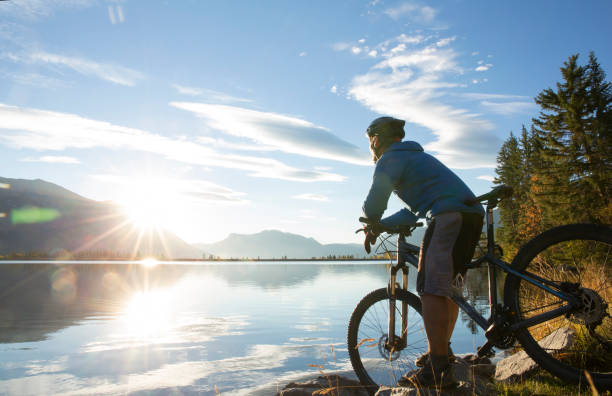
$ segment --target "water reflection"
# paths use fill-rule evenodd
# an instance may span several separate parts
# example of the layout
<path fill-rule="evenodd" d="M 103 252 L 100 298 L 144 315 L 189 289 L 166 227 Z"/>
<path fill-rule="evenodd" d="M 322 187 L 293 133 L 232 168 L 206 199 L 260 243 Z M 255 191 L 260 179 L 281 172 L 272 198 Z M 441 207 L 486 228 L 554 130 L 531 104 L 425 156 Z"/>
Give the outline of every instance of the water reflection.
<path fill-rule="evenodd" d="M 67 265 L 43 264 L 2 264 L 0 268 L 0 339 L 1 343 L 38 341 L 46 339 L 49 334 L 87 318 L 112 314 L 122 309 L 131 295 L 171 284 L 185 274 L 170 265 L 162 271 L 151 270 L 138 265 L 83 265 L 75 264 Z"/>
<path fill-rule="evenodd" d="M 4 264 L 0 265 L 0 365 L 0 393 L 15 394 L 62 394 L 216 394 L 216 390 L 238 394 L 276 393 L 276 384 L 318 374 L 318 369 L 309 365 L 322 365 L 329 371 L 351 371 L 345 344 L 346 327 L 353 308 L 368 291 L 386 286 L 387 274 L 383 266 L 355 264 L 346 265 L 295 263 L 284 264 L 256 263 L 205 265 L 159 263 L 155 266 L 107 263 L 103 264 Z M 473 342 L 466 329 L 458 329 L 457 350 L 471 348 Z M 409 277 L 413 287 L 416 274 L 414 270 Z"/>
<path fill-rule="evenodd" d="M 483 317 L 488 318 L 490 314 L 488 296 L 489 298 L 488 270 L 485 266 L 480 268 L 472 269 L 466 273 L 465 284 L 463 291 L 463 296 Z M 482 330 L 465 312 L 461 311 L 459 318 L 470 331 L 475 334 Z M 504 276 L 500 271 L 496 271 L 497 278 L 496 280 L 498 304 L 502 302 Z"/>

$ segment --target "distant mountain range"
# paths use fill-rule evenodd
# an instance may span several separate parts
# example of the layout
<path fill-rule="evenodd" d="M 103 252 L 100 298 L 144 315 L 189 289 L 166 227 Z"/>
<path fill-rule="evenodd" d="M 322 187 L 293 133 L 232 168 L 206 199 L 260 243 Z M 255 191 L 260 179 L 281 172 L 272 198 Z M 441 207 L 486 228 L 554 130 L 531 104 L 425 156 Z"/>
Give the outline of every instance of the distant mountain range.
<path fill-rule="evenodd" d="M 231 234 L 223 240 L 218 242 L 209 244 L 202 243 L 193 245 L 212 255 L 224 258 L 303 258 L 307 259 L 334 256 L 352 256 L 359 258 L 367 256 L 362 244 L 322 244 L 312 238 L 308 238 L 300 235 L 273 230 L 267 230 L 254 234 L 247 235 L 239 234 Z"/>
<path fill-rule="evenodd" d="M 167 230 L 148 231 L 142 234 L 132 224 L 119 206 L 111 202 L 99 202 L 81 196 L 55 184 L 38 179 L 34 180 L 0 178 L 0 255 L 34 252 L 70 257 L 84 257 L 102 258 L 107 251 L 111 256 L 131 257 L 152 255 L 169 259 L 188 258 L 198 259 L 212 256 L 220 258 L 247 258 L 276 259 L 287 258 L 307 259 L 334 256 L 338 258 L 350 256 L 357 258 L 367 257 L 363 246 L 357 243 L 339 244 L 322 244 L 312 238 L 274 230 L 269 230 L 249 235 L 231 234 L 223 240 L 215 243 L 188 244 Z M 420 227 L 411 238 L 412 243 L 420 243 L 424 230 Z"/>
<path fill-rule="evenodd" d="M 75 254 L 91 254 L 104 255 L 104 252 L 111 252 L 126 257 L 151 255 L 170 258 L 201 258 L 203 252 L 185 242 L 167 230 L 149 231 L 142 234 L 134 227 L 118 205 L 108 202 L 100 202 L 85 198 L 55 184 L 38 179 L 34 180 L 0 178 L 0 221 L 0 255 L 33 252 L 64 255 Z"/>

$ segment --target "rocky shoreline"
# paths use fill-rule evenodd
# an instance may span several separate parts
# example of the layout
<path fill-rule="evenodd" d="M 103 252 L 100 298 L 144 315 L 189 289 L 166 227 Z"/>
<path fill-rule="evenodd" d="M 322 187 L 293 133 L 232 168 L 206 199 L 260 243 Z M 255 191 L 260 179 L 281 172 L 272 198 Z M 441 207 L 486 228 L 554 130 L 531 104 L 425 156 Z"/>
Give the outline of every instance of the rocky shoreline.
<path fill-rule="evenodd" d="M 470 355 L 463 357 L 458 357 L 453 364 L 454 375 L 458 382 L 457 386 L 451 389 L 429 389 L 406 387 L 381 387 L 376 391 L 375 396 L 427 396 L 431 395 L 446 396 L 487 396 L 495 394 L 494 378 L 496 366 L 489 361 L 473 363 Z M 317 395 L 350 396 L 370 396 L 370 392 L 357 381 L 333 374 L 326 376 L 321 376 L 305 382 L 287 384 L 276 396 L 306 396 Z"/>
<path fill-rule="evenodd" d="M 446 389 L 403 387 L 381 387 L 375 392 L 375 396 L 488 396 L 497 395 L 495 382 L 510 382 L 519 381 L 528 377 L 538 370 L 538 366 L 524 351 L 520 351 L 501 360 L 494 364 L 488 358 L 476 359 L 474 355 L 457 356 L 456 362 L 452 363 L 455 378 L 458 382 L 456 387 Z M 334 374 L 322 375 L 304 382 L 291 382 L 275 395 L 280 396 L 310 396 L 318 395 L 341 396 L 367 396 L 371 394 L 358 381 Z M 571 329 L 562 329 L 557 330 L 541 340 L 539 344 L 544 344 L 550 349 L 562 350 L 567 348 L 573 343 L 574 333 Z"/>

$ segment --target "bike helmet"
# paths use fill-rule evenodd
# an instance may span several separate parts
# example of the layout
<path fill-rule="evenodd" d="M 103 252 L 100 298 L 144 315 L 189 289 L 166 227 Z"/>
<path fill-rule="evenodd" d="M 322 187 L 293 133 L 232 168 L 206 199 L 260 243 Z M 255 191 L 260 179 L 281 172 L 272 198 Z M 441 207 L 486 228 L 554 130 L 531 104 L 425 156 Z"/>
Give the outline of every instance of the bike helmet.
<path fill-rule="evenodd" d="M 371 122 L 366 131 L 366 135 L 370 138 L 374 136 L 380 136 L 384 138 L 388 138 L 395 139 L 399 138 L 399 140 L 403 139 L 405 135 L 404 129 L 405 121 L 397 119 L 392 117 L 384 116 L 385 117 L 380 117 Z"/>

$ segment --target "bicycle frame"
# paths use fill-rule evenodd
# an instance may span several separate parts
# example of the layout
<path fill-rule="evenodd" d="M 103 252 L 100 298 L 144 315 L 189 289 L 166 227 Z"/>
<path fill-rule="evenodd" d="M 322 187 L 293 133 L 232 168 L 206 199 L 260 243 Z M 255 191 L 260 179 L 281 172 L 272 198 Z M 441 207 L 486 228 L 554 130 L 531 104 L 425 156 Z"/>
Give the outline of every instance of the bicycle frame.
<path fill-rule="evenodd" d="M 460 292 L 456 292 L 451 298 L 475 323 L 485 331 L 487 342 L 477 350 L 480 357 L 490 354 L 493 347 L 500 344 L 500 340 L 509 337 L 521 329 L 535 325 L 570 312 L 578 303 L 575 297 L 562 291 L 556 283 L 527 272 L 519 272 L 512 268 L 510 264 L 500 259 L 495 256 L 495 248 L 493 211 L 500 199 L 496 198 L 488 200 L 486 208 L 487 252 L 467 265 L 467 269 L 477 268 L 486 263 L 488 270 L 489 302 L 490 314 L 488 319 L 484 318 L 477 310 L 464 299 Z M 509 309 L 498 303 L 496 276 L 498 268 L 503 271 L 520 278 L 553 295 L 568 303 L 554 310 L 517 322 L 511 318 L 517 313 L 507 311 Z M 396 289 L 400 285 L 396 284 L 397 274 L 401 269 L 403 278 L 402 285 L 404 290 L 408 290 L 408 276 L 409 268 L 407 262 L 415 267 L 418 267 L 418 257 L 420 249 L 416 246 L 406 242 L 404 233 L 399 233 L 397 240 L 397 258 L 390 270 L 390 281 L 388 287 L 389 297 L 389 309 L 388 340 L 391 344 L 390 349 L 406 346 L 407 340 L 407 304 L 402 301 L 402 324 L 401 345 L 396 345 L 395 325 L 396 321 Z"/>

